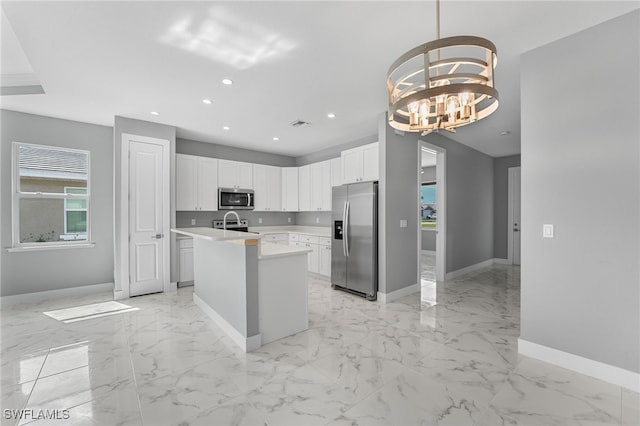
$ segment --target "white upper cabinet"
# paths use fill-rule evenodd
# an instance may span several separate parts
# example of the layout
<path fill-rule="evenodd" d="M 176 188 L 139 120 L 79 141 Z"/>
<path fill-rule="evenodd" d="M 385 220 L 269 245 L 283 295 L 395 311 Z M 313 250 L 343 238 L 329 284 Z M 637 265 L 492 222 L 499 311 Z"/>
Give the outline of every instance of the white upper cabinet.
<path fill-rule="evenodd" d="M 298 201 L 299 181 L 298 167 L 281 167 L 282 181 L 281 189 L 282 203 L 282 211 L 299 211 Z"/>
<path fill-rule="evenodd" d="M 342 185 L 343 181 L 342 176 L 342 165 L 341 156 L 330 160 L 331 168 L 331 187 Z"/>
<path fill-rule="evenodd" d="M 176 154 L 176 211 L 217 211 L 218 167 L 218 159 L 180 154 Z"/>
<path fill-rule="evenodd" d="M 309 168 L 309 176 L 308 183 L 305 187 L 310 195 L 309 198 L 309 207 L 304 211 L 331 211 L 331 164 L 330 160 L 328 160 L 304 166 Z M 303 187 L 302 188 L 303 182 L 300 180 L 300 193 L 302 193 Z"/>
<path fill-rule="evenodd" d="M 232 188 L 253 189 L 253 164 L 228 160 L 219 160 L 218 173 L 218 186 L 225 188 Z"/>
<path fill-rule="evenodd" d="M 311 188 L 311 168 L 310 164 L 305 166 L 299 167 L 298 171 L 299 175 L 299 195 L 298 199 L 299 211 L 311 211 L 311 196 L 310 192 Z"/>
<path fill-rule="evenodd" d="M 255 206 L 254 210 L 259 211 L 280 211 L 282 202 L 281 191 L 281 171 L 279 167 L 265 165 L 253 164 L 253 188 L 255 192 Z"/>
<path fill-rule="evenodd" d="M 342 152 L 341 158 L 342 172 L 342 183 L 351 183 L 367 181 L 374 181 L 379 179 L 379 146 L 378 142 L 347 150 Z"/>

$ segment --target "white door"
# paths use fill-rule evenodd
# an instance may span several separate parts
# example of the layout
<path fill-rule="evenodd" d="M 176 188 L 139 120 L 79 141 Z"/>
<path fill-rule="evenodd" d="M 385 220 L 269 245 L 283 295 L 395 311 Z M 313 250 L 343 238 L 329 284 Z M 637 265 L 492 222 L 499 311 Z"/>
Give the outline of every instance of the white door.
<path fill-rule="evenodd" d="M 508 168 L 509 175 L 508 176 L 509 198 L 508 202 L 509 206 L 509 242 L 508 247 L 511 264 L 520 266 L 521 260 L 520 252 L 521 248 L 521 167 Z"/>
<path fill-rule="evenodd" d="M 129 163 L 129 230 L 130 242 L 129 246 L 130 268 L 130 296 L 133 296 L 163 291 L 165 282 L 168 278 L 165 273 L 165 253 L 168 249 L 168 237 L 165 225 L 165 211 L 168 215 L 168 196 L 165 200 L 165 190 L 168 194 L 168 181 L 169 171 L 164 159 L 164 146 L 157 144 L 131 141 L 129 147 L 130 156 Z"/>

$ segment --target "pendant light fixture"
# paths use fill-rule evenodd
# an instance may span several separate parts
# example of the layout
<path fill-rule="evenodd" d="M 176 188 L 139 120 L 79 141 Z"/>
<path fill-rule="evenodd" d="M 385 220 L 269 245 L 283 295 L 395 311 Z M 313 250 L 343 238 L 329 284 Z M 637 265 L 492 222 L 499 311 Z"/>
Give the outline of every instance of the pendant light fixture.
<path fill-rule="evenodd" d="M 473 36 L 458 36 L 440 39 L 440 1 L 436 0 L 436 21 L 437 39 L 413 48 L 398 58 L 389 68 L 387 82 L 389 101 L 389 123 L 393 128 L 404 131 L 429 133 L 433 131 L 445 130 L 455 132 L 455 128 L 472 123 L 488 116 L 497 109 L 499 101 L 498 91 L 494 87 L 494 71 L 497 61 L 497 54 L 495 45 L 487 39 Z"/>

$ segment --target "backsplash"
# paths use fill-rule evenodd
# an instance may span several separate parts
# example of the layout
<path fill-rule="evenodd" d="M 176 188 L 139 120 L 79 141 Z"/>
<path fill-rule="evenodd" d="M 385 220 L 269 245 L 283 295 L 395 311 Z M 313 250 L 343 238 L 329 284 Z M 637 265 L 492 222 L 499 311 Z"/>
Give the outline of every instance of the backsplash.
<path fill-rule="evenodd" d="M 291 225 L 314 226 L 330 226 L 331 220 L 331 212 L 266 212 L 244 211 L 237 211 L 241 219 L 245 219 L 249 221 L 249 226 L 274 226 Z M 194 226 L 199 227 L 212 227 L 212 220 L 222 220 L 226 211 L 211 212 L 195 211 L 178 211 L 176 214 L 176 227 L 181 228 L 190 227 Z M 196 221 L 192 225 L 192 219 Z M 261 217 L 262 223 L 258 222 Z"/>
<path fill-rule="evenodd" d="M 241 219 L 245 219 L 249 221 L 249 226 L 267 226 L 296 225 L 296 215 L 299 213 L 289 212 L 266 212 L 244 211 L 236 211 Z M 212 220 L 222 220 L 226 211 L 209 212 L 197 211 L 178 211 L 176 214 L 176 224 L 178 228 L 195 226 L 200 227 L 212 227 Z M 195 219 L 195 225 L 192 224 L 192 219 Z M 263 223 L 258 223 L 261 217 Z M 291 219 L 290 223 L 287 219 Z"/>

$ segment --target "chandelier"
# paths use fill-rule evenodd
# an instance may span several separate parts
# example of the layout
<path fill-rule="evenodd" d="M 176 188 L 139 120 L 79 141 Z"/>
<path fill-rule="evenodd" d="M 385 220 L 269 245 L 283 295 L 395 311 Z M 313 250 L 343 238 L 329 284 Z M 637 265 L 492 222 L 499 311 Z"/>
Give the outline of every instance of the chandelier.
<path fill-rule="evenodd" d="M 428 133 L 441 130 L 455 132 L 455 128 L 472 123 L 488 116 L 498 108 L 499 98 L 498 92 L 494 87 L 494 71 L 497 61 L 496 46 L 485 38 L 470 36 L 461 36 L 440 38 L 440 0 L 436 0 L 436 18 L 437 39 L 413 48 L 398 58 L 389 69 L 387 79 L 389 102 L 389 123 L 393 128 L 404 131 Z"/>

